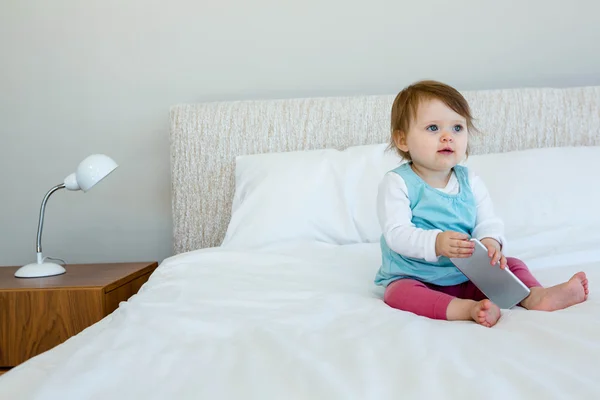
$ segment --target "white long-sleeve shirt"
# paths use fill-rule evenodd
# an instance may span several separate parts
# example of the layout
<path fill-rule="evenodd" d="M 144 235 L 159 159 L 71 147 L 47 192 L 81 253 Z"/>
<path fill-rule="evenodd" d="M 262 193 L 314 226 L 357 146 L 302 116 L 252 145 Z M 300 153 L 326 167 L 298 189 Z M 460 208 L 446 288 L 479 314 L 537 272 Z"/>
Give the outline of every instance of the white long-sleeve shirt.
<path fill-rule="evenodd" d="M 393 172 L 388 172 L 380 183 L 377 202 L 379 222 L 385 239 L 390 249 L 399 254 L 409 257 L 425 259 L 430 262 L 434 262 L 438 260 L 435 249 L 436 237 L 442 230 L 425 230 L 417 227 L 411 222 L 412 216 L 406 183 L 401 176 Z M 477 212 L 475 228 L 471 236 L 480 240 L 487 237 L 497 240 L 501 246 L 505 243 L 503 221 L 495 215 L 492 201 L 482 179 L 469 169 L 469 181 L 477 206 Z M 446 187 L 437 189 L 449 194 L 458 194 L 460 183 L 453 172 Z"/>

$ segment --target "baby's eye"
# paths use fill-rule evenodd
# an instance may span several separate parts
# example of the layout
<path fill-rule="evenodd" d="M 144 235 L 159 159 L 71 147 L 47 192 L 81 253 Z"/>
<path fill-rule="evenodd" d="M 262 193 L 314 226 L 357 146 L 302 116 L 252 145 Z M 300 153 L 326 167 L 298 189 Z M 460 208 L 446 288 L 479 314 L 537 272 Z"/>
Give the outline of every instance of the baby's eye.
<path fill-rule="evenodd" d="M 432 132 L 434 132 L 438 131 L 438 126 L 434 124 L 435 125 L 430 125 L 425 129 Z"/>
<path fill-rule="evenodd" d="M 453 129 L 455 132 L 459 132 L 463 130 L 463 126 L 459 124 L 458 124 L 454 126 Z"/>

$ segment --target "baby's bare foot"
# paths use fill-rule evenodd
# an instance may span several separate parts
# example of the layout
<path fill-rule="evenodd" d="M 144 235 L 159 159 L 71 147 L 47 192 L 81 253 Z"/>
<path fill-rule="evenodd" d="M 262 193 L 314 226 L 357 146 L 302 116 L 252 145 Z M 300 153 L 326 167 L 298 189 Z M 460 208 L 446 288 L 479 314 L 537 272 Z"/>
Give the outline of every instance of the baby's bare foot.
<path fill-rule="evenodd" d="M 473 307 L 471 311 L 471 316 L 475 322 L 482 325 L 486 327 L 491 327 L 496 324 L 496 323 L 500 317 L 500 311 L 499 307 L 486 298 L 484 300 L 477 302 Z"/>
<path fill-rule="evenodd" d="M 548 288 L 543 288 L 537 287 L 531 288 L 531 294 L 520 304 L 524 307 L 531 310 L 548 311 L 553 311 L 563 309 L 585 301 L 589 293 L 587 277 L 584 272 L 578 272 L 568 281 L 558 285 Z"/>

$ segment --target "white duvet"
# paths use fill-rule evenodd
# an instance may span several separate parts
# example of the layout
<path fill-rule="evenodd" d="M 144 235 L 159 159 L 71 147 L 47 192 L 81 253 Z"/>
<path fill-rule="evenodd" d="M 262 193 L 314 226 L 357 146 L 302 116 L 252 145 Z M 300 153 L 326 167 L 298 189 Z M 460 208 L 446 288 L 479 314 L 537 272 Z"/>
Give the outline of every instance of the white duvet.
<path fill-rule="evenodd" d="M 377 244 L 339 246 L 297 243 L 255 251 L 238 252 L 224 249 L 206 249 L 173 257 L 163 262 L 140 292 L 105 319 L 52 350 L 26 362 L 0 378 L 0 399 L 7 399 L 285 399 L 528 399 L 535 398 L 588 399 L 600 397 L 600 301 L 595 289 L 600 277 L 600 252 L 594 244 L 600 237 L 587 236 L 591 243 L 565 247 L 565 251 L 552 250 L 553 257 L 545 259 L 549 251 L 514 249 L 525 255 L 542 284 L 557 284 L 582 268 L 587 271 L 592 291 L 587 302 L 569 309 L 550 313 L 526 311 L 520 308 L 504 311 L 498 324 L 490 329 L 468 322 L 435 321 L 390 308 L 381 301 L 382 290 L 372 283 L 381 255 Z"/>

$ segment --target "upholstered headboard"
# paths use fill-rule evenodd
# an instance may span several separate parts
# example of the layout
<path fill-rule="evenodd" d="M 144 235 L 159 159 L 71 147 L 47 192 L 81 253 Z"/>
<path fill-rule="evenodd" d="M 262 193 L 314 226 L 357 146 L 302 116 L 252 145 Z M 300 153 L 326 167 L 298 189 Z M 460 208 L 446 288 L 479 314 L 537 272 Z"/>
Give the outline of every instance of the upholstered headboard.
<path fill-rule="evenodd" d="M 172 106 L 171 111 L 171 147 L 172 205 L 175 254 L 206 247 L 218 246 L 224 237 L 229 222 L 234 186 L 235 157 L 239 155 L 329 148 L 343 149 L 350 146 L 388 142 L 389 137 L 390 109 L 395 95 L 354 97 L 221 102 Z M 519 89 L 463 92 L 470 104 L 481 134 L 471 140 L 471 154 L 502 152 L 540 147 L 600 145 L 600 87 L 559 89 Z"/>

